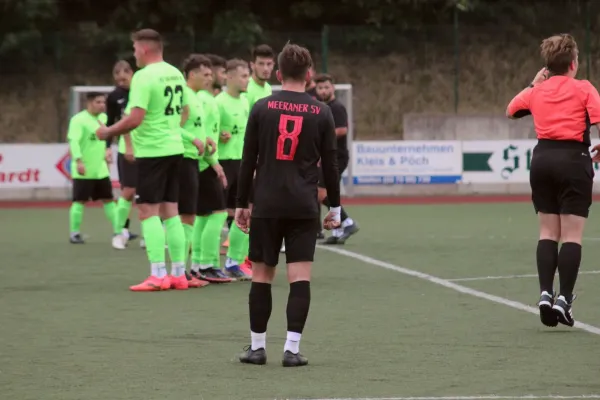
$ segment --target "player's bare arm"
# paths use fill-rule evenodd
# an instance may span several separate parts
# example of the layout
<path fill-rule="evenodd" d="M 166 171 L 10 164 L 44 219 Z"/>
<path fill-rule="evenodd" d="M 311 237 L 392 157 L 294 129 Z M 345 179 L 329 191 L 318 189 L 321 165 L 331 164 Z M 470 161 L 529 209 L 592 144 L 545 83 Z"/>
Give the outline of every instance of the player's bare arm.
<path fill-rule="evenodd" d="M 124 155 L 126 160 L 130 162 L 131 162 L 135 161 L 133 145 L 131 137 L 131 133 L 128 132 L 123 135 L 123 137 L 125 145 L 125 151 Z"/>
<path fill-rule="evenodd" d="M 346 127 L 338 127 L 340 128 L 336 128 L 335 131 L 336 136 L 343 136 L 347 135 L 348 131 L 348 128 Z"/>
<path fill-rule="evenodd" d="M 130 114 L 125 117 L 115 124 L 109 127 L 101 125 L 99 129 L 96 132 L 97 137 L 102 140 L 106 140 L 110 138 L 121 136 L 123 134 L 131 131 L 135 129 L 141 125 L 143 121 L 146 114 L 146 110 L 138 107 L 131 108 Z"/>

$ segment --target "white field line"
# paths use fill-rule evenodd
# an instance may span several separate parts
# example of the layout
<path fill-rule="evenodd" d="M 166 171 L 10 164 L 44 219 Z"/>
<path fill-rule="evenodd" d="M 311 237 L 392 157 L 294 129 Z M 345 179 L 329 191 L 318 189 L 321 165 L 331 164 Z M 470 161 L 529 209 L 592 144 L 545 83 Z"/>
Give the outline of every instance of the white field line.
<path fill-rule="evenodd" d="M 511 300 L 466 287 L 456 283 L 424 273 L 399 266 L 357 253 L 334 247 L 319 245 L 317 247 L 323 250 L 342 255 L 364 263 L 369 264 L 410 276 L 414 277 L 466 294 L 519 310 L 533 314 L 538 315 L 539 311 L 537 308 L 533 307 Z M 593 334 L 600 335 L 600 328 L 591 325 L 576 321 L 574 327 Z M 399 398 L 398 400 L 408 400 L 408 398 Z M 444 398 L 435 398 L 441 400 Z"/>
<path fill-rule="evenodd" d="M 312 399 L 296 399 L 299 400 L 571 400 L 594 399 L 600 399 L 600 395 L 590 395 L 568 396 L 553 395 L 541 396 L 532 395 L 514 396 L 481 395 L 483 396 L 453 396 L 431 397 L 380 397 L 358 398 L 334 398 Z"/>
<path fill-rule="evenodd" d="M 530 278 L 536 278 L 539 276 L 536 274 L 525 274 L 521 275 L 514 275 L 492 276 L 468 277 L 464 278 L 460 278 L 446 279 L 450 282 L 462 282 L 473 281 L 494 280 L 507 279 Z M 596 270 L 592 271 L 580 271 L 579 274 L 584 275 L 590 274 L 591 275 L 600 274 L 600 270 Z"/>

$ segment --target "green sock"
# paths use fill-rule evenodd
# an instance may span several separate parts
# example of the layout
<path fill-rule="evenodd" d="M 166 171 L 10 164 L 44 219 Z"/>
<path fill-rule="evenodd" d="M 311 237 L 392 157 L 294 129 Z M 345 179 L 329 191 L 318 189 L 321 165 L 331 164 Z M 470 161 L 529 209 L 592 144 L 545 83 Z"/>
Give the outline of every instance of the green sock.
<path fill-rule="evenodd" d="M 227 217 L 227 213 L 225 212 L 213 214 L 204 218 L 207 218 L 206 226 L 202 234 L 201 242 L 200 263 L 202 265 L 211 265 L 216 268 L 220 268 L 221 264 L 220 257 L 220 252 L 221 232 L 225 221 Z"/>
<path fill-rule="evenodd" d="M 186 243 L 185 236 L 185 232 L 179 216 L 175 216 L 164 221 L 165 230 L 169 253 L 172 264 L 184 264 L 186 259 L 185 254 L 185 247 Z"/>
<path fill-rule="evenodd" d="M 192 240 L 193 230 L 193 225 L 182 223 L 184 231 L 185 239 L 185 250 L 184 252 L 186 260 L 187 258 L 189 253 Z"/>
<path fill-rule="evenodd" d="M 118 229 L 118 225 L 116 223 L 115 217 L 117 209 L 117 206 L 114 201 L 109 201 L 111 202 L 104 203 L 104 211 L 105 215 L 111 224 L 112 229 L 114 234 L 118 234 L 120 233 L 120 229 Z"/>
<path fill-rule="evenodd" d="M 200 265 L 201 263 L 202 242 L 203 232 L 209 219 L 209 216 L 197 216 L 194 223 L 191 242 L 192 254 L 191 260 L 193 265 Z"/>
<path fill-rule="evenodd" d="M 126 222 L 130 213 L 132 206 L 132 202 L 128 201 L 121 197 L 117 203 L 117 209 L 115 213 L 115 221 L 117 233 L 120 233 L 124 228 Z"/>
<path fill-rule="evenodd" d="M 146 246 L 146 251 L 149 261 L 153 264 L 165 264 L 165 234 L 159 216 L 154 216 L 141 221 L 141 226 Z"/>
<path fill-rule="evenodd" d="M 76 202 L 73 202 L 70 210 L 69 215 L 70 233 L 79 233 L 80 231 L 83 215 L 84 208 L 84 204 Z"/>
<path fill-rule="evenodd" d="M 248 253 L 249 245 L 249 236 L 240 230 L 234 222 L 231 226 L 229 233 L 229 248 L 227 253 L 227 257 L 239 263 L 243 262 Z"/>

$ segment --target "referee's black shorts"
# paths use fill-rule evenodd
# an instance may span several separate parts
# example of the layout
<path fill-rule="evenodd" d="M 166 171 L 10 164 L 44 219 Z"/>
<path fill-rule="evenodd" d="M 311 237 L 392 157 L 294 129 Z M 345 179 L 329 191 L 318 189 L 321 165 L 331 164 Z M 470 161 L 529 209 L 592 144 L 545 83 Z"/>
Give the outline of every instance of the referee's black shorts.
<path fill-rule="evenodd" d="M 241 163 L 241 160 L 219 160 L 224 172 L 227 179 L 227 187 L 224 191 L 226 206 L 229 209 L 235 209 L 236 205 L 237 187 L 238 183 L 239 171 Z"/>
<path fill-rule="evenodd" d="M 117 165 L 119 177 L 119 181 L 122 188 L 136 188 L 138 175 L 137 165 L 135 160 L 130 162 L 126 159 L 124 154 L 118 152 L 117 161 Z"/>
<path fill-rule="evenodd" d="M 530 184 L 532 192 L 532 201 L 536 212 L 549 214 L 574 215 L 587 218 L 592 201 L 592 193 L 594 173 L 592 162 L 587 145 L 575 142 L 541 140 L 534 149 L 531 161 L 530 176 Z"/>
<path fill-rule="evenodd" d="M 223 186 L 221 182 L 213 168 L 210 167 L 198 173 L 198 179 L 199 185 L 197 200 L 196 215 L 201 216 L 207 216 L 217 211 L 225 211 L 226 207 Z"/>
<path fill-rule="evenodd" d="M 136 191 L 138 204 L 157 204 L 165 202 L 178 203 L 179 195 L 180 168 L 183 158 L 183 154 L 169 156 L 138 158 L 136 160 L 138 171 L 138 179 Z"/>
<path fill-rule="evenodd" d="M 194 159 L 184 157 L 179 170 L 179 192 L 178 207 L 180 215 L 196 215 L 198 201 L 199 181 L 199 161 Z"/>
<path fill-rule="evenodd" d="M 285 239 L 286 253 L 286 263 L 309 262 L 313 261 L 316 247 L 317 235 L 320 230 L 320 222 L 318 218 L 306 219 L 272 218 L 252 218 L 249 233 L 249 261 L 264 263 L 269 266 L 274 267 L 278 264 L 280 251 L 282 243 Z"/>
<path fill-rule="evenodd" d="M 342 176 L 343 172 L 347 169 L 349 162 L 349 158 L 345 157 L 341 157 L 343 158 L 338 158 L 339 179 L 340 183 L 342 180 Z M 319 177 L 318 186 L 325 189 L 325 185 L 323 172 L 322 167 L 319 167 Z"/>

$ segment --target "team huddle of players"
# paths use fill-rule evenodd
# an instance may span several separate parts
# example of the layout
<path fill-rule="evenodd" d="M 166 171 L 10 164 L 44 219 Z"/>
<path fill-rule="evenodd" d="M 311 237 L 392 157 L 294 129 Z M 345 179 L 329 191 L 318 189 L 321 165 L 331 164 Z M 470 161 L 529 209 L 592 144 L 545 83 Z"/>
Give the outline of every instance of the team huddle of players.
<path fill-rule="evenodd" d="M 275 65 L 276 56 L 269 45 L 259 45 L 253 51 L 250 63 L 240 59 L 227 60 L 217 55 L 192 54 L 183 62 L 182 69 L 183 81 L 178 81 L 177 74 L 157 70 L 171 65 L 163 62 L 143 66 L 135 74 L 127 61 L 118 61 L 112 70 L 117 88 L 106 97 L 100 93 L 87 93 L 86 108 L 71 118 L 67 135 L 72 159 L 73 201 L 70 211 L 70 241 L 77 244 L 85 243 L 80 230 L 85 203 L 90 200 L 103 202 L 106 216 L 113 228 L 112 248 L 123 250 L 136 235 L 129 232 L 129 219 L 134 199 L 142 197 L 143 204 L 158 205 L 153 209 L 139 205 L 145 244 L 152 267 L 152 275 L 141 284 L 130 287 L 134 292 L 203 287 L 211 283 L 225 283 L 237 280 L 252 280 L 252 268 L 248 258 L 249 238 L 233 221 L 236 202 L 236 191 L 247 121 L 253 106 L 260 99 L 271 95 L 270 79 Z M 316 75 L 312 70 L 313 80 L 307 84 L 307 92 L 328 105 L 333 114 L 337 141 L 337 154 L 340 173 L 347 168 L 349 160 L 347 141 L 348 119 L 345 107 L 335 98 L 333 80 L 330 75 Z M 146 112 L 142 117 L 145 122 L 119 137 L 117 163 L 121 189 L 119 201 L 114 202 L 108 164 L 112 162 L 111 139 L 99 140 L 98 127 L 112 127 L 125 117 L 135 120 L 132 109 L 141 105 Z M 323 244 L 341 244 L 358 231 L 358 227 L 342 208 L 341 224 Z M 161 175 L 166 174 L 168 158 L 182 153 L 183 161 L 177 165 L 178 181 L 171 189 Z M 170 247 L 182 234 L 173 221 L 173 214 L 180 216 L 183 234 L 180 254 L 174 258 Z M 152 72 L 163 72 L 161 93 L 156 93 L 148 77 Z M 170 279 L 165 280 L 164 247 L 169 247 L 173 268 Z M 151 96 L 167 97 L 168 106 L 153 114 Z M 223 246 L 227 248 L 224 268 L 221 267 L 221 235 L 225 225 L 229 234 Z M 322 176 L 319 185 L 319 202 L 329 207 Z M 159 228 L 166 232 L 161 241 L 145 235 Z M 176 199 L 177 210 L 170 210 L 157 204 L 170 204 L 169 193 Z M 177 125 L 157 141 L 157 132 L 168 127 L 176 119 Z"/>

